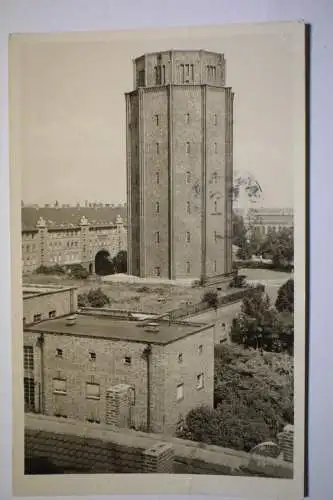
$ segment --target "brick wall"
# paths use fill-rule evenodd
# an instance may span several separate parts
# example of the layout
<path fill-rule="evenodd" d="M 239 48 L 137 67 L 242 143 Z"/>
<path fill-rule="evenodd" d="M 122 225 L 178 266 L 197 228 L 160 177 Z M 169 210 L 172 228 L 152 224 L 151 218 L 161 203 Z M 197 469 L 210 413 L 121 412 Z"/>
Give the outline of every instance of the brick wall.
<path fill-rule="evenodd" d="M 251 455 L 246 453 L 209 445 L 174 438 L 170 438 L 128 430 L 115 430 L 95 424 L 80 425 L 76 422 L 35 415 L 27 414 L 25 420 L 25 460 L 48 458 L 54 465 L 64 469 L 76 470 L 93 473 L 138 473 L 143 472 L 195 474 L 217 474 L 238 476 L 242 475 L 281 478 L 293 478 L 293 465 L 282 460 Z"/>
<path fill-rule="evenodd" d="M 278 436 L 278 441 L 285 461 L 289 462 L 293 462 L 294 450 L 294 427 L 291 425 L 287 425 L 284 429 Z"/>
<path fill-rule="evenodd" d="M 118 341 L 68 335 L 45 334 L 43 346 L 43 364 L 41 364 L 41 349 L 37 344 L 38 335 L 27 331 L 24 335 L 24 345 L 33 345 L 35 354 L 35 382 L 38 391 L 42 379 L 41 372 L 43 367 L 45 415 L 60 415 L 82 421 L 91 420 L 107 423 L 106 411 L 108 391 L 118 384 L 127 384 L 135 389 L 135 403 L 131 408 L 130 418 L 132 426 L 139 428 L 147 424 L 147 363 L 142 355 L 146 345 L 136 342 Z M 151 427 L 152 432 L 174 432 L 180 414 L 185 415 L 189 409 L 198 404 L 213 404 L 213 376 L 214 362 L 213 341 L 214 329 L 212 328 L 165 346 L 152 345 L 150 372 L 151 380 L 151 399 L 150 403 Z M 99 397 L 86 397 L 87 384 L 99 384 L 100 392 Z M 54 379 L 62 379 L 66 381 L 66 393 L 54 392 Z M 176 402 L 177 384 L 184 382 L 184 401 Z M 204 389 L 196 390 L 196 376 L 200 373 L 204 373 Z M 183 353 L 183 363 L 178 362 L 178 353 Z M 202 355 L 198 351 L 198 345 L 203 345 Z M 96 355 L 94 360 L 89 358 L 92 352 Z M 56 354 L 59 348 L 62 352 L 60 356 Z M 126 358 L 130 358 L 130 363 L 126 363 Z M 39 408 L 38 399 L 35 408 Z"/>
<path fill-rule="evenodd" d="M 49 313 L 55 310 L 56 316 L 63 316 L 75 312 L 77 309 L 77 291 L 73 289 L 74 290 L 65 290 L 42 294 L 31 297 L 27 297 L 23 299 L 23 315 L 26 324 L 30 324 L 34 322 L 34 315 L 41 314 L 41 319 L 44 320 L 49 319 Z"/>

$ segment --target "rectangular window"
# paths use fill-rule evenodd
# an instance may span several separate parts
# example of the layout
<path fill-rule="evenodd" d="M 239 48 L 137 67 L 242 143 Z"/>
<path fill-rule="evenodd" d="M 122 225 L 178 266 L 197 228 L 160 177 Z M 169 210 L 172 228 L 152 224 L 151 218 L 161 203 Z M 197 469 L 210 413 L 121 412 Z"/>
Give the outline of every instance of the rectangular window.
<path fill-rule="evenodd" d="M 155 267 L 155 276 L 160 276 L 160 267 Z"/>
<path fill-rule="evenodd" d="M 155 234 L 155 243 L 158 244 L 160 243 L 160 233 L 157 231 Z"/>
<path fill-rule="evenodd" d="M 184 384 L 178 384 L 176 393 L 177 401 L 180 401 L 184 399 Z"/>
<path fill-rule="evenodd" d="M 178 356 L 178 362 L 181 363 L 183 362 L 183 353 L 179 353 Z"/>
<path fill-rule="evenodd" d="M 24 393 L 25 411 L 30 412 L 34 412 L 35 410 L 35 383 L 33 378 L 28 377 L 24 377 Z"/>
<path fill-rule="evenodd" d="M 161 81 L 161 77 L 160 68 L 161 70 L 160 66 L 156 66 L 154 67 L 155 79 L 155 83 L 156 85 L 160 85 Z"/>
<path fill-rule="evenodd" d="M 156 184 L 159 184 L 160 182 L 160 173 L 158 172 L 156 172 Z"/>
<path fill-rule="evenodd" d="M 61 349 L 56 349 L 56 356 L 60 358 L 64 357 L 63 356 L 63 350 Z"/>
<path fill-rule="evenodd" d="M 33 322 L 35 322 L 33 323 L 41 321 L 41 314 L 35 314 L 33 318 Z"/>
<path fill-rule="evenodd" d="M 100 386 L 99 384 L 91 383 L 86 383 L 86 398 L 89 399 L 100 399 Z"/>
<path fill-rule="evenodd" d="M 138 72 L 137 85 L 140 87 L 145 86 L 145 71 L 143 70 L 141 70 Z"/>
<path fill-rule="evenodd" d="M 155 212 L 158 213 L 160 212 L 160 203 L 157 201 L 155 204 Z"/>
<path fill-rule="evenodd" d="M 186 210 L 187 214 L 190 214 L 191 212 L 191 205 L 189 201 L 187 202 L 186 203 Z"/>
<path fill-rule="evenodd" d="M 65 379 L 55 378 L 53 380 L 53 392 L 56 394 L 67 394 L 67 384 Z"/>
<path fill-rule="evenodd" d="M 190 115 L 191 114 L 187 113 L 185 115 L 185 123 L 188 124 L 189 124 L 190 120 Z"/>
<path fill-rule="evenodd" d="M 49 319 L 54 319 L 56 316 L 56 312 L 57 311 L 53 310 L 49 312 Z"/>
<path fill-rule="evenodd" d="M 96 359 L 96 353 L 92 351 L 90 352 L 89 353 L 89 358 L 91 361 L 95 361 Z"/>
<path fill-rule="evenodd" d="M 199 354 L 202 354 L 203 350 L 203 345 L 202 344 L 198 346 L 198 350 Z"/>
<path fill-rule="evenodd" d="M 218 122 L 217 115 L 218 114 L 214 114 L 213 117 L 213 124 L 216 126 Z"/>
<path fill-rule="evenodd" d="M 186 184 L 189 184 L 191 181 L 191 174 L 190 172 L 186 172 L 186 174 L 185 178 Z"/>
<path fill-rule="evenodd" d="M 156 114 L 154 116 L 154 121 L 157 127 L 159 124 L 159 116 L 160 115 Z"/>
<path fill-rule="evenodd" d="M 33 347 L 31 346 L 24 346 L 24 369 L 28 371 L 33 371 L 34 369 L 34 362 Z"/>
<path fill-rule="evenodd" d="M 156 154 L 159 154 L 160 152 L 160 145 L 157 141 L 156 146 Z"/>
<path fill-rule="evenodd" d="M 204 386 L 204 375 L 203 373 L 199 373 L 201 374 L 197 375 L 197 386 L 196 386 L 198 390 L 203 388 Z"/>
<path fill-rule="evenodd" d="M 191 269 L 191 265 L 189 261 L 187 261 L 186 264 L 186 273 L 190 273 Z"/>
<path fill-rule="evenodd" d="M 186 153 L 189 154 L 190 152 L 190 143 L 188 142 L 187 141 L 185 146 L 186 150 Z"/>
<path fill-rule="evenodd" d="M 214 144 L 214 153 L 216 154 L 218 151 L 218 146 L 216 142 Z"/>
<path fill-rule="evenodd" d="M 191 236 L 190 232 L 186 232 L 186 241 L 188 244 L 191 240 Z"/>
<path fill-rule="evenodd" d="M 130 406 L 135 406 L 135 387 L 131 387 L 129 390 L 129 402 Z"/>
<path fill-rule="evenodd" d="M 131 357 L 129 356 L 125 356 L 124 361 L 125 364 L 127 365 L 131 365 Z"/>

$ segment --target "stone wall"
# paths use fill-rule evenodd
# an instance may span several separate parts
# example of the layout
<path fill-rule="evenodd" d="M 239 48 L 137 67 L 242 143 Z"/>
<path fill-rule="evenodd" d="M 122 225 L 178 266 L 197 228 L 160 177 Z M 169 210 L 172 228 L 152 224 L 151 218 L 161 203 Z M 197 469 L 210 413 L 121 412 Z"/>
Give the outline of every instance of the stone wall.
<path fill-rule="evenodd" d="M 25 461 L 46 459 L 59 469 L 60 474 L 62 470 L 96 473 L 140 473 L 145 472 L 195 474 L 212 474 L 242 476 L 255 476 L 281 478 L 293 478 L 293 465 L 280 459 L 273 459 L 268 457 L 258 456 L 210 445 L 157 435 L 126 430 L 114 429 L 96 424 L 85 424 L 63 419 L 59 419 L 37 415 L 25 414 Z"/>

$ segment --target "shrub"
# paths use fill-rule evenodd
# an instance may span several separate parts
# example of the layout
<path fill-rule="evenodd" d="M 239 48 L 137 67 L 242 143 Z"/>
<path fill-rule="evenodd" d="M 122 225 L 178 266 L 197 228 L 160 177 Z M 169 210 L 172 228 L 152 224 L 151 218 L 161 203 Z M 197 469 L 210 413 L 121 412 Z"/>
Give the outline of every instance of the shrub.
<path fill-rule="evenodd" d="M 279 288 L 277 298 L 275 304 L 276 309 L 280 312 L 294 312 L 294 279 L 289 279 Z"/>
<path fill-rule="evenodd" d="M 89 275 L 89 272 L 80 264 L 74 264 L 69 266 L 68 267 L 68 271 L 72 278 L 77 279 L 87 279 Z"/>
<path fill-rule="evenodd" d="M 205 292 L 202 298 L 202 302 L 204 302 L 208 304 L 211 307 L 217 308 L 218 302 L 218 296 L 217 292 L 210 290 L 209 290 Z"/>
<path fill-rule="evenodd" d="M 66 274 L 66 270 L 62 267 L 57 264 L 53 265 L 55 266 L 41 266 L 36 269 L 36 274 L 55 275 L 61 275 Z"/>
<path fill-rule="evenodd" d="M 91 289 L 88 293 L 78 294 L 78 307 L 86 307 L 101 308 L 109 304 L 110 304 L 110 300 L 108 296 L 99 288 L 97 289 Z"/>
<path fill-rule="evenodd" d="M 222 344 L 215 347 L 215 385 L 214 393 L 215 409 L 203 406 L 192 409 L 186 416 L 177 432 L 179 437 L 230 448 L 247 451 L 266 440 L 275 440 L 277 433 L 288 423 L 293 423 L 293 360 L 290 356 L 268 353 L 261 355 L 257 352 L 244 350 L 243 348 Z"/>
<path fill-rule="evenodd" d="M 238 275 L 238 274 L 234 276 L 229 286 L 232 288 L 242 288 L 246 286 L 246 275 Z"/>

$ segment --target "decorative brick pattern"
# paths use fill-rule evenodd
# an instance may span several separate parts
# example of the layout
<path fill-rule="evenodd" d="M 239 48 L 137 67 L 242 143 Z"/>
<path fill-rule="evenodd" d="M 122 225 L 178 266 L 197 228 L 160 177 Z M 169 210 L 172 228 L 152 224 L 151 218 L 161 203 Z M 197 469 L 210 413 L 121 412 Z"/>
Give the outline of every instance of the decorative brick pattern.
<path fill-rule="evenodd" d="M 149 473 L 172 473 L 173 469 L 174 453 L 172 445 L 169 443 L 158 443 L 143 452 L 144 459 L 143 466 L 143 471 Z"/>
<path fill-rule="evenodd" d="M 130 408 L 129 391 L 131 390 L 131 386 L 124 384 L 120 384 L 108 390 L 106 394 L 106 423 L 120 428 L 125 428 L 129 427 L 130 421 Z"/>
<path fill-rule="evenodd" d="M 284 460 L 288 462 L 293 462 L 294 454 L 294 426 L 292 425 L 287 425 L 284 429 L 278 436 L 278 440 L 283 456 Z"/>

